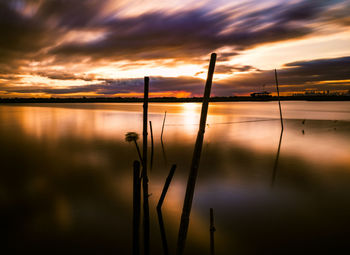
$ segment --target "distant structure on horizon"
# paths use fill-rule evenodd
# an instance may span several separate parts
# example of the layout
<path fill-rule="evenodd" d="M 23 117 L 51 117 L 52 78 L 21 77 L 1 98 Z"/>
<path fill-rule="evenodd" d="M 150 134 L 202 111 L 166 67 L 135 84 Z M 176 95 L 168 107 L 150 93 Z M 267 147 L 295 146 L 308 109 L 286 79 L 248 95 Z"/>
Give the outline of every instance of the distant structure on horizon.
<path fill-rule="evenodd" d="M 263 91 L 261 92 L 255 92 L 250 94 L 251 97 L 272 97 L 271 93 L 267 91 Z"/>
<path fill-rule="evenodd" d="M 346 91 L 334 91 L 326 90 L 308 89 L 303 90 L 305 91 L 293 93 L 292 96 L 349 96 L 350 94 L 350 90 Z"/>

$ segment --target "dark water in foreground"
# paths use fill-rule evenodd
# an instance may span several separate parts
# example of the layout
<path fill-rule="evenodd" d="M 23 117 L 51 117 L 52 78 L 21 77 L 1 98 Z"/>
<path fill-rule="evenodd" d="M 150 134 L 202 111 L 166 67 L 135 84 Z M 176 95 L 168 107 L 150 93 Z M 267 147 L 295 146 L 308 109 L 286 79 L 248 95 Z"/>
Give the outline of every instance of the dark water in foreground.
<path fill-rule="evenodd" d="M 280 126 L 277 102 L 246 102 L 241 103 L 211 103 L 210 107 L 201 161 L 193 205 L 186 252 L 190 254 L 209 254 L 209 208 L 213 206 L 215 215 L 215 246 L 217 254 L 338 254 L 338 250 L 344 248 L 350 251 L 350 102 L 282 102 L 285 124 L 276 171 L 274 167 L 280 136 Z M 91 104 L 64 104 L 0 105 L 0 208 L 3 222 L 1 228 L 6 236 L 1 249 L 10 251 L 5 254 L 131 254 L 132 190 L 132 163 L 137 157 L 135 146 L 124 141 L 125 132 L 133 131 L 142 134 L 142 104 Z M 170 254 L 174 254 L 177 234 L 187 178 L 199 121 L 200 103 L 174 104 L 155 103 L 150 105 L 149 118 L 152 122 L 155 139 L 155 161 L 150 177 L 150 195 L 152 224 L 151 241 L 151 254 L 161 254 L 161 243 L 155 208 L 163 185 L 172 163 L 177 163 L 177 169 L 163 206 L 163 215 L 169 242 Z M 160 134 L 164 111 L 167 111 L 164 140 L 167 163 L 164 159 L 160 143 Z"/>

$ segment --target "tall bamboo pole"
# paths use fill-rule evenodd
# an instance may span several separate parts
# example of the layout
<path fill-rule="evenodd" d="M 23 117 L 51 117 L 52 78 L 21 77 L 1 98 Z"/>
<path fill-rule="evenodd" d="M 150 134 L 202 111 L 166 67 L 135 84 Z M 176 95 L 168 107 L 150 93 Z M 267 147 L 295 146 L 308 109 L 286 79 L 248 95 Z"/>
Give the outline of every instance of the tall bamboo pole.
<path fill-rule="evenodd" d="M 143 151 L 142 172 L 143 194 L 143 208 L 144 216 L 143 214 L 144 240 L 144 254 L 149 255 L 150 249 L 150 226 L 149 211 L 148 186 L 147 163 L 147 129 L 148 125 L 147 121 L 148 115 L 148 104 L 149 82 L 149 77 L 144 77 L 144 93 L 143 116 Z"/>
<path fill-rule="evenodd" d="M 200 123 L 194 150 L 192 160 L 190 171 L 188 179 L 186 191 L 179 230 L 176 254 L 178 255 L 182 255 L 184 251 L 188 228 L 191 209 L 193 198 L 200 159 L 201 154 L 206 123 L 210 94 L 215 65 L 216 58 L 216 54 L 212 52 L 211 56 L 208 73 L 204 94 L 201 113 Z"/>

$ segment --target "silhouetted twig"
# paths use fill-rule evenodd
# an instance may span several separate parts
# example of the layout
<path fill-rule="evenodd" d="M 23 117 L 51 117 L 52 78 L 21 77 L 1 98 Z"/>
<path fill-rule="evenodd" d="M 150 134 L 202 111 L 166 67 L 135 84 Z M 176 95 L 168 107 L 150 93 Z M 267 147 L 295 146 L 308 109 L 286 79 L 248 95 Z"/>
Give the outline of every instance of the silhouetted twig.
<path fill-rule="evenodd" d="M 165 229 L 163 220 L 161 208 L 166 195 L 168 189 L 175 171 L 177 165 L 173 164 L 170 170 L 169 174 L 167 178 L 164 186 L 159 200 L 157 206 L 157 211 L 159 224 L 160 228 L 161 238 L 162 242 L 163 250 L 164 255 L 167 255 L 168 253 L 168 246 L 167 242 Z"/>
<path fill-rule="evenodd" d="M 277 75 L 277 71 L 275 68 L 275 77 L 276 87 L 278 99 L 279 108 L 280 116 L 281 125 L 282 131 L 284 127 L 283 126 L 283 120 L 281 107 L 280 98 L 279 92 L 278 81 Z"/>
<path fill-rule="evenodd" d="M 277 173 L 277 167 L 280 153 L 280 149 L 282 140 L 283 132 L 284 128 L 283 123 L 282 111 L 280 101 L 279 91 L 278 84 L 277 71 L 275 68 L 275 77 L 276 87 L 278 99 L 280 116 L 281 127 L 281 131 L 280 135 L 279 144 L 275 160 L 274 165 L 272 178 L 271 183 L 271 187 L 274 185 Z"/>
<path fill-rule="evenodd" d="M 192 160 L 190 171 L 188 179 L 186 191 L 179 230 L 176 254 L 178 255 L 182 255 L 184 251 L 188 228 L 191 209 L 195 186 L 201 154 L 203 143 L 209 101 L 211 88 L 215 65 L 216 58 L 216 54 L 214 52 L 211 56 L 207 79 L 205 89 L 202 106 L 200 122 L 199 130 L 198 132 L 194 150 Z"/>
<path fill-rule="evenodd" d="M 164 128 L 166 117 L 167 112 L 165 110 L 163 121 L 161 135 L 161 141 L 163 138 L 163 134 Z"/>
<path fill-rule="evenodd" d="M 144 93 L 143 116 L 143 150 L 142 173 L 143 195 L 143 208 L 144 216 L 143 214 L 144 240 L 144 255 L 148 255 L 150 251 L 150 226 L 149 211 L 148 186 L 147 163 L 147 130 L 148 124 L 147 126 L 148 110 L 148 103 L 149 81 L 149 77 L 144 77 Z"/>
<path fill-rule="evenodd" d="M 139 255 L 140 253 L 140 210 L 141 196 L 141 192 L 140 187 L 141 189 L 140 180 L 141 182 L 140 175 L 140 162 L 135 160 L 133 166 L 134 171 L 133 180 L 133 255 Z"/>

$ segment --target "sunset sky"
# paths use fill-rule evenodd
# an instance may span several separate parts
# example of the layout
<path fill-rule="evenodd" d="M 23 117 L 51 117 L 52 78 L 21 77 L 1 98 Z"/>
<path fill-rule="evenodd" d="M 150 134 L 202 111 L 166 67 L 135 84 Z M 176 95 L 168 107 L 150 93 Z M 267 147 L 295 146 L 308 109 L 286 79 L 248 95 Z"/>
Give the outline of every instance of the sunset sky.
<path fill-rule="evenodd" d="M 212 95 L 219 96 L 245 95 L 264 90 L 275 92 L 273 69 L 278 68 L 282 93 L 286 94 L 307 89 L 346 91 L 350 89 L 350 0 L 242 0 L 238 1 L 226 0 L 203 1 L 199 0 L 146 1 L 104 0 L 0 0 L 0 97 L 22 97 L 141 96 L 143 91 L 143 76 L 150 76 L 150 96 L 175 96 L 179 97 L 200 96 L 203 92 L 210 53 L 218 53 Z"/>

